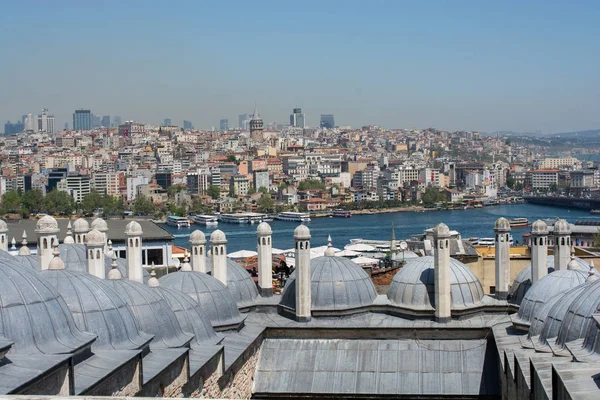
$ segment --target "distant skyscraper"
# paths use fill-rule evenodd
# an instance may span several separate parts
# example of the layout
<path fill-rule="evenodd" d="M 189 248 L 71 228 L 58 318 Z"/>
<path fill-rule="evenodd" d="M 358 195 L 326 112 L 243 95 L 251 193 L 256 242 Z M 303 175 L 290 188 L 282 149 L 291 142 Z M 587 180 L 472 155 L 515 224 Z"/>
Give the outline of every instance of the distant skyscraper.
<path fill-rule="evenodd" d="M 229 130 L 228 127 L 228 119 L 221 119 L 220 122 L 220 131 L 225 132 Z"/>
<path fill-rule="evenodd" d="M 78 131 L 92 130 L 92 114 L 90 110 L 80 109 L 75 111 L 73 115 L 73 130 Z"/>
<path fill-rule="evenodd" d="M 258 113 L 256 106 L 255 110 L 249 122 L 250 128 L 250 138 L 255 141 L 261 142 L 264 140 L 263 127 L 264 129 L 263 121 Z"/>
<path fill-rule="evenodd" d="M 118 127 L 122 122 L 121 116 L 114 116 L 112 119 L 112 123 L 113 127 Z"/>
<path fill-rule="evenodd" d="M 335 127 L 334 116 L 335 115 L 329 114 L 321 114 L 320 119 L 320 127 L 323 128 L 331 129 Z"/>
<path fill-rule="evenodd" d="M 4 134 L 13 134 L 20 133 L 24 130 L 24 126 L 20 121 L 15 123 L 11 123 L 10 121 L 7 121 L 4 126 Z"/>
<path fill-rule="evenodd" d="M 37 131 L 37 117 L 30 113 L 28 113 L 26 119 L 25 118 L 24 129 L 27 131 Z"/>
<path fill-rule="evenodd" d="M 53 115 L 48 115 L 48 108 L 43 108 L 41 113 L 38 117 L 38 126 L 37 128 L 38 132 L 54 133 L 55 132 L 54 128 L 55 118 Z"/>
<path fill-rule="evenodd" d="M 65 130 L 68 130 L 69 129 L 69 125 L 68 122 L 65 122 L 64 127 Z"/>
<path fill-rule="evenodd" d="M 250 119 L 250 118 L 249 114 L 241 114 L 243 115 L 239 115 L 239 127 L 240 129 L 247 130 L 248 128 L 248 123 Z"/>
<path fill-rule="evenodd" d="M 110 127 L 110 116 L 107 115 L 102 117 L 101 125 L 104 127 Z"/>
<path fill-rule="evenodd" d="M 193 125 L 192 125 L 191 121 L 184 120 L 183 122 L 183 126 L 184 130 L 191 130 L 193 129 Z"/>
<path fill-rule="evenodd" d="M 92 112 L 91 117 L 91 121 L 92 129 L 97 128 L 99 128 L 101 125 L 102 127 L 102 121 L 100 117 L 95 115 Z"/>
<path fill-rule="evenodd" d="M 21 120 L 21 124 L 22 122 L 23 126 L 25 125 L 25 121 L 27 117 L 27 115 L 22 115 Z"/>
<path fill-rule="evenodd" d="M 172 122 L 170 118 L 165 118 L 163 122 L 163 126 L 171 126 L 172 124 Z"/>
<path fill-rule="evenodd" d="M 304 128 L 305 126 L 305 114 L 303 113 L 302 112 L 301 108 L 295 108 L 294 107 L 293 112 L 290 116 L 290 126 L 295 127 L 299 127 Z"/>

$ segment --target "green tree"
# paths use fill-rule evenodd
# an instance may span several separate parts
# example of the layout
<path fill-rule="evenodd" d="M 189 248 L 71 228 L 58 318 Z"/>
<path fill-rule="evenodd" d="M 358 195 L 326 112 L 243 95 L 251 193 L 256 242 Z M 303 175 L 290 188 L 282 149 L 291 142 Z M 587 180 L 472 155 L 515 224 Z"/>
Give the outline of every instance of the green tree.
<path fill-rule="evenodd" d="M 264 187 L 265 186 L 261 186 L 258 188 L 258 192 L 260 192 L 264 194 L 267 194 L 268 192 L 268 188 Z"/>
<path fill-rule="evenodd" d="M 237 159 L 235 155 L 232 154 L 228 156 L 227 159 L 228 162 L 237 162 Z"/>
<path fill-rule="evenodd" d="M 85 213 L 92 213 L 98 209 L 104 207 L 105 203 L 105 197 L 95 190 L 93 190 L 84 197 L 80 204 L 81 210 Z"/>
<path fill-rule="evenodd" d="M 3 213 L 12 212 L 12 213 L 21 212 L 21 207 L 22 199 L 17 191 L 8 191 L 2 195 L 2 209 Z"/>
<path fill-rule="evenodd" d="M 142 195 L 138 195 L 135 200 L 133 206 L 133 210 L 136 214 L 143 215 L 153 215 L 156 211 L 156 207 L 152 201 L 152 200 Z"/>
<path fill-rule="evenodd" d="M 268 193 L 263 193 L 257 204 L 257 209 L 259 212 L 266 213 L 274 211 L 275 207 L 275 203 L 271 197 Z"/>
<path fill-rule="evenodd" d="M 122 196 L 107 196 L 103 209 L 104 216 L 118 215 L 122 216 L 125 210 L 125 205 Z"/>
<path fill-rule="evenodd" d="M 213 198 L 214 199 L 218 199 L 220 196 L 220 187 L 216 185 L 210 185 L 208 189 L 207 190 L 207 194 Z"/>
<path fill-rule="evenodd" d="M 552 192 L 553 193 L 557 191 L 558 190 L 558 186 L 554 183 L 550 184 L 548 188 L 549 192 Z"/>
<path fill-rule="evenodd" d="M 167 190 L 168 197 L 170 198 L 174 198 L 176 194 L 184 190 L 185 190 L 185 186 L 178 184 L 179 185 L 174 185 L 170 186 Z"/>
<path fill-rule="evenodd" d="M 32 213 L 37 213 L 42 209 L 44 196 L 41 190 L 37 189 L 32 189 L 25 192 L 22 197 L 22 204 L 24 209 Z"/>
<path fill-rule="evenodd" d="M 421 198 L 424 206 L 429 207 L 433 206 L 438 202 L 444 202 L 445 198 L 444 194 L 435 187 L 427 187 Z"/>
<path fill-rule="evenodd" d="M 314 180 L 307 180 L 300 182 L 298 186 L 298 190 L 322 189 L 325 189 L 325 185 L 322 181 L 317 179 L 312 179 Z"/>
<path fill-rule="evenodd" d="M 47 213 L 51 214 L 55 214 L 70 215 L 75 208 L 73 197 L 67 192 L 61 191 L 55 189 L 45 195 L 43 203 L 43 207 Z"/>

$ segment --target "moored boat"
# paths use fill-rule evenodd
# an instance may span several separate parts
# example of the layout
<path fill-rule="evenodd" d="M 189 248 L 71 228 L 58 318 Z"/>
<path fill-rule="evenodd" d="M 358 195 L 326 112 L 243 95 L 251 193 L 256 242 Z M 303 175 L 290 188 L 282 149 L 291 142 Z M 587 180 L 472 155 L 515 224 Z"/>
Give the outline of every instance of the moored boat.
<path fill-rule="evenodd" d="M 343 218 L 348 218 L 352 217 L 352 213 L 349 211 L 341 209 L 336 209 L 335 211 L 334 209 L 331 215 L 332 217 Z"/>
<path fill-rule="evenodd" d="M 516 218 L 508 221 L 511 227 L 526 227 L 532 224 L 526 219 L 528 218 Z"/>
<path fill-rule="evenodd" d="M 287 221 L 302 222 L 310 222 L 311 220 L 310 215 L 309 213 L 299 212 L 281 212 L 283 213 L 279 213 L 276 217 L 277 220 Z"/>
<path fill-rule="evenodd" d="M 197 215 L 192 218 L 195 224 L 198 224 L 206 226 L 217 226 L 218 224 L 218 217 L 213 215 Z"/>
<path fill-rule="evenodd" d="M 188 228 L 190 227 L 190 223 L 188 219 L 184 217 L 176 216 L 168 216 L 166 221 L 167 225 L 174 226 L 178 228 Z"/>

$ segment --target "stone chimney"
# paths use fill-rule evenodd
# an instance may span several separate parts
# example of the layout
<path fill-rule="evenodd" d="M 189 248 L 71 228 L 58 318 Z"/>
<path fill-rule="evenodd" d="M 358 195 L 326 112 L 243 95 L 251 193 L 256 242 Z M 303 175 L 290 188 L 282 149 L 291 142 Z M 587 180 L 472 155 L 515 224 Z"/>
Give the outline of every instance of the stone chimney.
<path fill-rule="evenodd" d="M 300 322 L 310 321 L 311 317 L 311 279 L 310 256 L 310 239 L 311 237 L 309 228 L 304 225 L 300 225 L 294 230 L 295 248 L 296 278 L 296 320 Z"/>
<path fill-rule="evenodd" d="M 547 265 L 548 247 L 548 228 L 545 222 L 541 220 L 538 220 L 533 223 L 531 231 L 531 255 L 532 277 L 532 284 L 546 275 L 548 271 Z"/>
<path fill-rule="evenodd" d="M 142 249 L 142 238 L 143 232 L 140 224 L 136 221 L 132 221 L 127 224 L 125 231 L 125 234 L 127 238 L 126 253 L 127 257 L 128 279 L 142 283 L 143 283 Z"/>
<path fill-rule="evenodd" d="M 220 281 L 227 286 L 227 265 L 226 244 L 227 242 L 225 234 L 220 230 L 215 230 L 211 235 L 210 239 L 211 245 L 211 263 L 212 261 L 211 270 L 212 276 Z"/>
<path fill-rule="evenodd" d="M 191 258 L 192 270 L 198 272 L 207 273 L 206 256 L 206 238 L 204 233 L 199 230 L 195 230 L 190 236 L 189 242 L 191 247 Z"/>
<path fill-rule="evenodd" d="M 434 275 L 435 297 L 435 318 L 437 322 L 444 323 L 450 321 L 451 317 L 451 304 L 450 281 L 450 251 L 449 247 L 450 233 L 449 228 L 444 224 L 440 222 L 433 230 L 435 250 L 434 253 Z"/>
<path fill-rule="evenodd" d="M 263 222 L 257 226 L 257 240 L 258 262 L 258 283 L 260 292 L 263 297 L 270 297 L 273 295 L 272 262 L 272 231 L 270 226 L 267 222 Z"/>
<path fill-rule="evenodd" d="M 507 300 L 510 281 L 510 233 L 511 230 L 509 221 L 505 218 L 499 218 L 495 223 L 494 229 L 495 235 L 495 288 L 496 298 L 502 300 Z"/>

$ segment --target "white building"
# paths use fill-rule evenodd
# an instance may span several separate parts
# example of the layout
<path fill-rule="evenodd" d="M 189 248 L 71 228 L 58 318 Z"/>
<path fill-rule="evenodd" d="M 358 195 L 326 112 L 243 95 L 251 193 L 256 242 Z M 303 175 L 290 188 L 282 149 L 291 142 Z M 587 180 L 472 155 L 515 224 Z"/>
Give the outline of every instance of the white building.
<path fill-rule="evenodd" d="M 127 178 L 127 201 L 131 201 L 135 200 L 137 193 L 137 187 L 140 185 L 149 183 L 149 179 L 142 175 L 140 175 L 136 177 L 131 177 Z"/>

